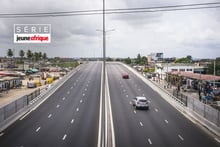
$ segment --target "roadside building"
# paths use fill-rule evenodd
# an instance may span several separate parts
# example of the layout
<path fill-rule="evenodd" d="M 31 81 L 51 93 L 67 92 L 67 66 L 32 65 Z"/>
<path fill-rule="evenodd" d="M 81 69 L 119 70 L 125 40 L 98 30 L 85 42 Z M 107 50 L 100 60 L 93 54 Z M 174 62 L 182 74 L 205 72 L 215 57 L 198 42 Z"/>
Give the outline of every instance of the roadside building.
<path fill-rule="evenodd" d="M 155 66 L 155 72 L 161 79 L 165 79 L 166 75 L 166 73 L 173 72 L 181 72 L 198 73 L 204 73 L 205 71 L 205 67 L 203 66 L 201 66 L 197 64 L 192 64 L 176 63 L 156 63 Z"/>
<path fill-rule="evenodd" d="M 0 76 L 0 92 L 5 91 L 7 91 L 13 88 L 18 88 L 22 86 L 22 78 L 18 77 L 12 77 L 4 76 Z"/>

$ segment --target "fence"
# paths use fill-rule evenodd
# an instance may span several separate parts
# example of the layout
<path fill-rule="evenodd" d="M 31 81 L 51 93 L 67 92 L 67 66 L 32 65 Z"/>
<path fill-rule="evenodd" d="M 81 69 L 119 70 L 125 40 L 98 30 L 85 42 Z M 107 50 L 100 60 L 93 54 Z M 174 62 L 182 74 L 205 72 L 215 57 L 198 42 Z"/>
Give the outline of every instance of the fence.
<path fill-rule="evenodd" d="M 185 103 L 185 107 L 186 106 L 191 109 L 191 110 L 195 112 L 209 121 L 213 123 L 218 126 L 220 126 L 220 111 L 206 104 L 205 104 L 197 99 L 189 97 L 186 96 L 182 94 L 176 90 L 173 90 L 173 95 L 184 103 Z"/>
<path fill-rule="evenodd" d="M 174 89 L 173 92 L 173 96 L 174 96 L 178 99 L 186 106 L 187 106 L 187 101 L 188 97 L 179 92 L 177 92 L 179 91 Z"/>
<path fill-rule="evenodd" d="M 18 112 L 29 105 L 31 101 L 39 95 L 40 95 L 40 89 L 38 89 L 28 95 L 26 95 L 12 102 L 7 105 L 4 106 L 0 108 L 0 125 L 5 119 L 6 121 L 9 117 Z"/>
<path fill-rule="evenodd" d="M 208 105 L 201 102 L 197 99 L 188 97 L 187 102 L 187 104 L 188 108 L 189 108 L 201 116 L 202 116 L 219 127 L 220 127 L 220 111 Z"/>

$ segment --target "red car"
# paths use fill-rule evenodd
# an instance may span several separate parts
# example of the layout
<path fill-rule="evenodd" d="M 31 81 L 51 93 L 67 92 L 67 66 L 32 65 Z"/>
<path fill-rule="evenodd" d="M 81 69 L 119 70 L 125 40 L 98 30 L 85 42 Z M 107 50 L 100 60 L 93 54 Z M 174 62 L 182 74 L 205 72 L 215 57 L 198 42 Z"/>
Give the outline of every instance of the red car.
<path fill-rule="evenodd" d="M 125 79 L 129 79 L 129 75 L 126 73 L 122 75 L 122 78 Z"/>

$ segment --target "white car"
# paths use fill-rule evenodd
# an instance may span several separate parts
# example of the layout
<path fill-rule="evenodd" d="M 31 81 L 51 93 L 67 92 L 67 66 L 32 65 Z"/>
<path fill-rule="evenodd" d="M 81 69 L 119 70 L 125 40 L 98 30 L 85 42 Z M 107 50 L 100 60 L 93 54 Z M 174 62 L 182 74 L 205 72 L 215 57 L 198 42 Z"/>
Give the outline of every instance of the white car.
<path fill-rule="evenodd" d="M 146 97 L 140 96 L 136 96 L 136 97 L 132 99 L 132 104 L 136 109 L 141 108 L 147 109 L 148 110 L 149 109 L 149 105 Z"/>

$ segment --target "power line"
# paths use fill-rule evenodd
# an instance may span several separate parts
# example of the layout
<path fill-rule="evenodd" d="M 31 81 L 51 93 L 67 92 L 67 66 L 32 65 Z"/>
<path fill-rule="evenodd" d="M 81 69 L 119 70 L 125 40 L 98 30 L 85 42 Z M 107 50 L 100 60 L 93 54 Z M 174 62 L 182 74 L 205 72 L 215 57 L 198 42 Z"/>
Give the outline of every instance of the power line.
<path fill-rule="evenodd" d="M 220 8 L 220 2 L 215 2 L 211 3 L 200 3 L 194 4 L 176 5 L 165 6 L 153 7 L 147 7 L 133 8 L 115 9 L 106 9 L 106 14 L 114 14 L 133 13 L 148 13 L 153 12 L 172 11 L 191 10 L 218 8 Z M 56 17 L 71 16 L 90 15 L 101 15 L 103 10 L 99 10 L 97 9 L 95 10 L 87 10 L 69 11 L 51 12 L 33 13 L 4 13 L 0 14 L 0 18 L 12 18 L 31 17 Z"/>

